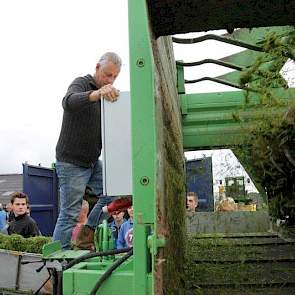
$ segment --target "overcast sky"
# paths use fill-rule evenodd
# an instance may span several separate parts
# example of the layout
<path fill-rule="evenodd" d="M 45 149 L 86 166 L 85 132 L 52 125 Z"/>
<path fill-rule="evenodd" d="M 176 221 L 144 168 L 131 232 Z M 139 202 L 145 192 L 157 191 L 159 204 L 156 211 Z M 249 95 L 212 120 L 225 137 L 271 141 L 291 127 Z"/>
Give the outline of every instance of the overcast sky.
<path fill-rule="evenodd" d="M 0 174 L 11 173 L 22 173 L 22 165 L 26 160 L 29 164 L 49 167 L 55 160 L 55 147 L 59 134 L 62 117 L 61 101 L 71 81 L 78 76 L 94 73 L 96 61 L 105 51 L 115 51 L 123 58 L 123 66 L 121 72 L 115 84 L 117 88 L 123 91 L 129 90 L 128 21 L 127 0 L 110 0 L 106 1 L 90 0 L 77 1 L 63 0 L 25 0 L 0 1 L 0 18 L 1 36 L 0 59 L 0 136 L 1 140 L 0 149 Z M 189 45 L 175 45 L 175 58 L 187 61 L 194 61 L 206 58 L 220 58 L 237 52 L 242 49 L 227 44 L 207 41 L 201 44 Z M 206 65 L 196 68 L 185 69 L 185 78 L 194 79 L 204 76 L 216 76 L 227 72 L 225 68 L 212 65 Z M 230 90 L 230 88 L 209 82 L 186 86 L 187 92 L 204 92 Z M 196 36 L 201 34 L 188 34 L 188 37 Z"/>
<path fill-rule="evenodd" d="M 94 73 L 96 61 L 105 51 L 115 51 L 123 58 L 123 66 L 121 74 L 115 83 L 120 90 L 129 90 L 129 78 L 127 10 L 127 1 L 110 0 L 106 1 L 90 0 L 77 1 L 63 0 L 10 0 L 0 2 L 0 18 L 1 36 L 0 59 L 0 151 L 0 174 L 22 172 L 22 163 L 26 161 L 35 165 L 40 163 L 44 166 L 50 166 L 55 160 L 55 146 L 60 130 L 62 115 L 61 101 L 71 81 L 78 76 Z"/>

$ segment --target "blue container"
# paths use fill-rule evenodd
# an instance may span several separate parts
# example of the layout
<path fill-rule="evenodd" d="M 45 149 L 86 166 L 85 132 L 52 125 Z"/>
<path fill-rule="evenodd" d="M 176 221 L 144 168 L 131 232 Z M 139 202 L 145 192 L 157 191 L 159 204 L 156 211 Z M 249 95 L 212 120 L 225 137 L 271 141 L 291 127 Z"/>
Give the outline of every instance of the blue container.
<path fill-rule="evenodd" d="M 190 160 L 186 161 L 186 174 L 187 192 L 193 192 L 197 193 L 199 200 L 199 204 L 197 210 L 199 212 L 209 212 L 214 211 L 214 203 L 213 186 L 212 163 L 212 157 L 203 157 L 205 158 Z"/>
<path fill-rule="evenodd" d="M 31 209 L 31 215 L 33 219 L 37 222 L 42 235 L 48 236 L 52 236 L 57 218 L 58 214 L 58 201 L 57 178 L 56 174 L 55 169 L 47 168 L 39 166 L 34 166 L 23 164 L 23 190 L 29 197 L 29 201 Z"/>

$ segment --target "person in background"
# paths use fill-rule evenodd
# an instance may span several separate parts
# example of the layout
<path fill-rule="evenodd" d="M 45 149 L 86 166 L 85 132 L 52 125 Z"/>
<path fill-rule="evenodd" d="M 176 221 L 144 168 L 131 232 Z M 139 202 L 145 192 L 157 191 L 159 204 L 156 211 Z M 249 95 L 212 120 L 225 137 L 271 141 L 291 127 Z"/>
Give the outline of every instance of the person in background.
<path fill-rule="evenodd" d="M 12 205 L 10 201 L 9 203 L 6 204 L 5 208 L 6 214 L 6 218 L 7 222 L 12 222 L 10 221 L 14 220 L 15 217 L 12 209 Z"/>
<path fill-rule="evenodd" d="M 120 229 L 122 224 L 126 221 L 124 218 L 125 212 L 123 211 L 119 212 L 115 212 L 111 215 L 113 219 L 113 220 L 110 224 L 109 222 L 109 227 L 111 228 L 114 241 L 115 248 L 117 248 L 117 243 L 119 232 Z"/>
<path fill-rule="evenodd" d="M 117 249 L 121 249 L 134 246 L 133 245 L 133 208 L 132 206 L 127 209 L 127 210 L 129 217 L 129 219 L 122 224 L 119 231 L 118 236 L 117 245 Z"/>
<path fill-rule="evenodd" d="M 0 231 L 1 231 L 5 228 L 6 224 L 6 213 L 3 208 L 3 206 L 0 202 Z"/>
<path fill-rule="evenodd" d="M 186 199 L 187 209 L 188 212 L 196 212 L 196 208 L 198 207 L 198 197 L 196 193 L 194 192 L 188 192 L 187 195 Z"/>
<path fill-rule="evenodd" d="M 71 249 L 71 241 L 72 231 L 76 224 L 78 219 L 86 186 L 90 187 L 95 194 L 100 197 L 88 217 L 87 224 L 82 226 L 78 236 L 76 246 L 81 249 L 89 249 L 93 248 L 94 231 L 99 222 L 102 208 L 112 200 L 108 196 L 102 197 L 102 167 L 99 158 L 102 146 L 101 127 L 101 100 L 104 99 L 114 103 L 118 98 L 119 92 L 113 85 L 120 72 L 122 62 L 120 57 L 116 53 L 108 52 L 101 56 L 96 66 L 94 74 L 76 78 L 69 87 L 65 96 L 62 101 L 63 110 L 64 110 L 61 130 L 56 149 L 56 170 L 59 182 L 60 202 L 60 211 L 53 235 L 53 241 L 60 240 L 63 250 Z"/>
<path fill-rule="evenodd" d="M 17 234 L 21 235 L 25 238 L 37 236 L 41 235 L 40 234 L 40 232 L 36 222 L 27 214 L 29 200 L 27 195 L 23 193 L 19 192 L 16 192 L 12 194 L 11 199 L 12 208 L 15 218 L 14 220 L 10 222 L 8 226 L 7 231 L 9 235 L 13 234 Z"/>
<path fill-rule="evenodd" d="M 29 215 L 31 215 L 31 210 L 32 210 L 30 206 L 28 204 L 27 207 L 27 215 L 31 216 Z"/>

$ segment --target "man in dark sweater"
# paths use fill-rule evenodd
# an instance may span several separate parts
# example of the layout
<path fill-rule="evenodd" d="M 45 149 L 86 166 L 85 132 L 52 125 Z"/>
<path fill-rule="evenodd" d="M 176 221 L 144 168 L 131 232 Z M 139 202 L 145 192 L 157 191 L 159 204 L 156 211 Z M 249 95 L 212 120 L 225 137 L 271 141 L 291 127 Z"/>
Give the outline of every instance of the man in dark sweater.
<path fill-rule="evenodd" d="M 102 194 L 102 170 L 101 163 L 98 159 L 101 153 L 102 144 L 101 135 L 101 99 L 103 98 L 114 103 L 119 95 L 119 91 L 112 85 L 120 72 L 121 64 L 121 59 L 117 54 L 110 52 L 106 52 L 100 59 L 96 66 L 94 76 L 88 75 L 76 78 L 71 84 L 63 100 L 62 105 L 64 110 L 62 126 L 58 142 L 56 148 L 56 170 L 59 182 L 60 202 L 60 211 L 53 235 L 53 240 L 60 240 L 63 250 L 70 249 L 70 244 L 72 231 L 76 224 L 82 204 L 83 196 L 87 185 L 98 196 Z M 109 202 L 109 198 L 100 198 L 88 220 L 88 228 L 93 229 L 97 225 L 100 208 Z M 89 234 L 92 235 L 93 231 L 89 229 Z"/>
<path fill-rule="evenodd" d="M 11 197 L 11 199 L 12 209 L 15 217 L 9 224 L 7 231 L 9 235 L 13 234 L 17 234 L 21 235 L 25 238 L 37 236 L 41 235 L 38 227 L 35 221 L 27 214 L 28 202 L 28 196 L 25 194 L 19 192 L 15 192 Z"/>

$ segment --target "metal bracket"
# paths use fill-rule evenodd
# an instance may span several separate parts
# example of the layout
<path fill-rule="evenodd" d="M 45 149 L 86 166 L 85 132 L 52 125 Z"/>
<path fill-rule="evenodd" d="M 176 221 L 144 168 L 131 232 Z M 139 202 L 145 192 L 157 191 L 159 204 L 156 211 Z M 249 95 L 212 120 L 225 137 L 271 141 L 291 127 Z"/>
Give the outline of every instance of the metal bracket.
<path fill-rule="evenodd" d="M 222 42 L 241 47 L 256 51 L 262 52 L 263 51 L 263 47 L 255 45 L 256 44 L 251 44 L 241 41 L 229 38 L 222 36 L 212 34 L 208 34 L 203 36 L 195 38 L 187 38 L 189 39 L 178 38 L 172 37 L 172 41 L 176 43 L 183 44 L 192 44 L 202 42 L 208 40 L 214 40 Z"/>
<path fill-rule="evenodd" d="M 85 250 L 75 250 L 77 251 L 67 250 L 63 251 L 61 247 L 61 245 L 60 241 L 56 241 L 47 244 L 43 246 L 42 253 L 43 259 L 48 260 L 67 260 L 74 259 L 85 254 L 90 252 L 91 251 Z"/>
<path fill-rule="evenodd" d="M 196 83 L 204 81 L 210 81 L 214 82 L 228 86 L 239 89 L 246 89 L 246 88 L 236 84 L 220 79 L 211 77 L 201 77 L 203 78 L 192 80 L 185 80 L 185 83 L 188 84 Z"/>
<path fill-rule="evenodd" d="M 156 255 L 158 251 L 158 248 L 163 248 L 165 246 L 166 242 L 165 238 L 162 236 L 157 237 L 155 234 L 153 234 L 148 236 L 147 243 L 148 247 L 150 250 L 151 255 Z"/>
<path fill-rule="evenodd" d="M 185 87 L 184 74 L 183 61 L 176 61 L 177 77 L 177 86 L 178 94 L 184 94 L 185 92 Z"/>
<path fill-rule="evenodd" d="M 191 67 L 205 64 L 210 63 L 222 66 L 233 69 L 238 71 L 242 71 L 244 68 L 238 65 L 222 61 L 223 60 L 209 59 L 203 59 L 203 60 L 192 62 L 184 62 L 176 61 L 176 65 L 179 66 L 187 67 Z"/>
<path fill-rule="evenodd" d="M 183 94 L 179 95 L 181 104 L 181 114 L 183 115 L 187 115 L 188 113 L 188 107 L 187 96 L 188 95 Z"/>

